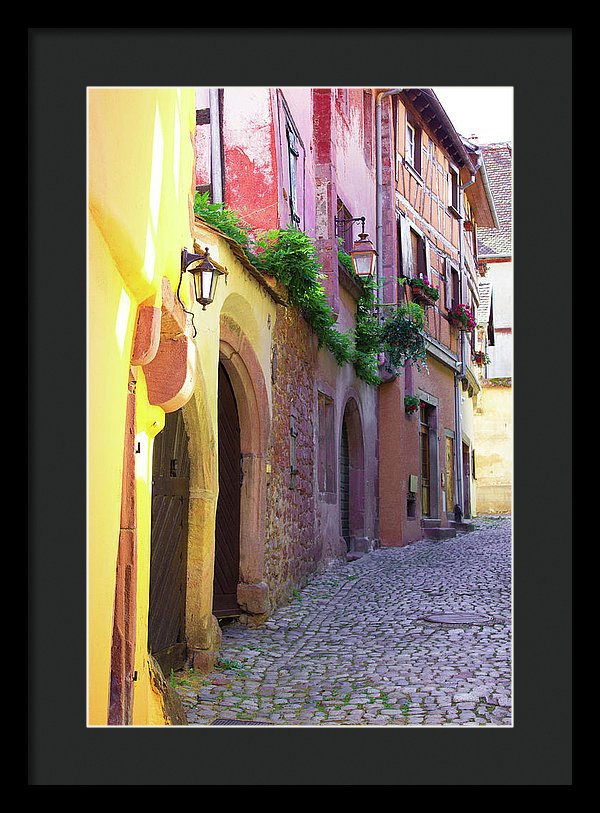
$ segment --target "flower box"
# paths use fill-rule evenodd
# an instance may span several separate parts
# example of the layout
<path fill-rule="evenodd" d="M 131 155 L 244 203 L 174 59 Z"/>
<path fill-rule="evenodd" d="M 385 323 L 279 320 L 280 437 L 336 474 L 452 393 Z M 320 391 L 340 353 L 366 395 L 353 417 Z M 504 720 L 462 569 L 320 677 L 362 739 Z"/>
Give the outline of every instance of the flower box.
<path fill-rule="evenodd" d="M 476 326 L 476 322 L 474 317 L 468 306 L 464 304 L 459 304 L 449 311 L 448 316 L 451 324 L 460 331 L 472 331 Z"/>
<path fill-rule="evenodd" d="M 404 399 L 404 405 L 406 414 L 413 414 L 419 410 L 420 403 L 419 399 L 415 396 L 407 395 Z"/>
<path fill-rule="evenodd" d="M 428 283 L 427 278 L 418 277 L 410 279 L 407 281 L 411 289 L 413 301 L 425 306 L 433 306 L 439 298 L 439 291 Z"/>
<path fill-rule="evenodd" d="M 490 364 L 491 360 L 487 353 L 483 351 L 475 351 L 473 357 L 475 362 L 478 366 L 482 366 Z"/>

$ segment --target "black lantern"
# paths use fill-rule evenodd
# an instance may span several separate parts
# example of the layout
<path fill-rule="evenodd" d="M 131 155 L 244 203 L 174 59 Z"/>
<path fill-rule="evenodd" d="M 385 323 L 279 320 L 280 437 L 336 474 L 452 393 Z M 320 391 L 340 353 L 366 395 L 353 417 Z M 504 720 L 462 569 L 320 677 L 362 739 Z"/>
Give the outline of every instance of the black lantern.
<path fill-rule="evenodd" d="M 188 252 L 185 247 L 182 252 L 182 261 L 181 276 L 186 271 L 192 273 L 194 281 L 195 298 L 202 306 L 204 311 L 207 305 L 213 302 L 215 295 L 218 278 L 225 273 L 225 272 L 213 264 L 209 257 L 209 250 L 206 246 L 204 254 L 195 254 Z"/>

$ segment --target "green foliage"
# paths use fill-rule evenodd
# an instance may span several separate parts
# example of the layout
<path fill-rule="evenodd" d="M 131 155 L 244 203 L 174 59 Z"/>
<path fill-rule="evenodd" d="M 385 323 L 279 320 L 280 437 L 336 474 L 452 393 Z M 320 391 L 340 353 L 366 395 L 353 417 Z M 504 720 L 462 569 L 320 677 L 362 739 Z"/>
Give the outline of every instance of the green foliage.
<path fill-rule="evenodd" d="M 379 385 L 381 381 L 378 371 L 378 355 L 382 349 L 381 343 L 382 339 L 380 326 L 376 311 L 376 283 L 371 280 L 362 280 L 364 294 L 358 299 L 356 319 L 354 365 L 357 374 L 361 379 L 374 386 Z"/>
<path fill-rule="evenodd" d="M 419 408 L 420 403 L 420 399 L 416 396 L 412 395 L 405 395 L 404 400 L 405 411 L 408 413 L 416 412 Z"/>
<path fill-rule="evenodd" d="M 370 280 L 359 279 L 355 273 L 351 257 L 342 249 L 340 240 L 338 251 L 339 262 L 362 287 L 363 293 L 357 302 L 356 325 L 353 333 L 341 333 L 335 326 L 336 320 L 324 290 L 322 268 L 313 242 L 306 234 L 292 227 L 263 232 L 251 241 L 249 235 L 250 227 L 235 213 L 222 204 L 210 204 L 208 193 L 196 193 L 194 211 L 197 216 L 234 240 L 241 246 L 249 260 L 258 270 L 273 277 L 286 286 L 290 302 L 298 308 L 317 335 L 319 346 L 328 348 L 340 366 L 352 362 L 358 378 L 375 387 L 381 383 L 378 365 L 378 354 L 389 348 L 392 328 L 388 327 L 388 335 L 383 335 L 376 311 L 376 284 Z M 419 359 L 419 328 L 423 327 L 423 310 L 410 303 L 402 308 L 406 308 L 401 327 L 405 336 L 401 367 L 415 359 Z M 392 357 L 399 357 L 400 350 L 396 350 Z M 404 326 L 404 321 L 410 323 L 409 327 Z"/>
<path fill-rule="evenodd" d="M 208 224 L 218 229 L 238 243 L 250 258 L 250 252 L 249 237 L 248 232 L 250 228 L 239 215 L 220 203 L 209 203 L 209 192 L 201 194 L 197 192 L 194 201 L 194 214 Z"/>
<path fill-rule="evenodd" d="M 420 306 L 412 302 L 399 305 L 384 320 L 381 327 L 381 338 L 388 360 L 388 369 L 392 371 L 396 368 L 413 364 L 419 369 L 427 369 L 426 358 L 426 344 L 423 332 L 424 322 L 424 311 Z"/>
<path fill-rule="evenodd" d="M 245 667 L 241 662 L 237 660 L 220 657 L 216 660 L 215 665 L 217 669 L 230 670 L 240 671 L 244 671 Z"/>
<path fill-rule="evenodd" d="M 430 300 L 437 301 L 439 298 L 439 290 L 431 285 L 429 283 L 427 278 L 416 277 L 404 281 L 408 283 L 412 290 L 421 290 Z"/>
<path fill-rule="evenodd" d="M 482 366 L 487 365 L 491 363 L 491 359 L 489 355 L 484 351 L 475 351 L 474 356 L 475 363 Z"/>

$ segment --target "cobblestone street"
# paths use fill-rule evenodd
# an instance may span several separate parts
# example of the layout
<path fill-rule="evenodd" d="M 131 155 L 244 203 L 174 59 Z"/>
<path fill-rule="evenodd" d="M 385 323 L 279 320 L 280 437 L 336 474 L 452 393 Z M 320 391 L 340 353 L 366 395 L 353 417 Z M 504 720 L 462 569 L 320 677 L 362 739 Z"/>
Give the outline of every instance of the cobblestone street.
<path fill-rule="evenodd" d="M 445 541 L 423 540 L 403 548 L 379 549 L 350 563 L 339 563 L 315 578 L 284 607 L 277 610 L 261 628 L 252 629 L 236 622 L 223 627 L 223 643 L 217 668 L 207 676 L 185 671 L 172 675 L 185 708 L 189 726 L 249 724 L 303 726 L 512 726 L 511 653 L 511 519 L 507 517 L 480 517 L 474 520 L 475 530 Z"/>

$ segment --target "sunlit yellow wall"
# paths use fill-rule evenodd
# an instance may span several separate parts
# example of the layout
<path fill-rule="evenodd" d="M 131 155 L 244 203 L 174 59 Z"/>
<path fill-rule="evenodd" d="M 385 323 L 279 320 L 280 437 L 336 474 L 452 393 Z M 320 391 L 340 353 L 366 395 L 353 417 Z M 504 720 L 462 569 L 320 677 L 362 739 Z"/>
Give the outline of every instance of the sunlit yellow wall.
<path fill-rule="evenodd" d="M 160 307 L 162 278 L 167 276 L 174 291 L 178 287 L 181 247 L 191 245 L 190 199 L 194 175 L 193 133 L 195 128 L 194 89 L 139 89 L 104 88 L 88 90 L 88 603 L 88 724 L 104 726 L 107 722 L 113 606 L 120 511 L 126 394 L 132 343 L 138 306 L 142 303 Z M 146 660 L 149 574 L 151 461 L 152 439 L 163 425 L 164 412 L 148 404 L 142 368 L 138 368 L 136 427 L 141 452 L 136 458 L 137 490 L 138 574 L 136 653 L 137 682 L 135 686 L 134 724 L 162 723 L 160 700 L 150 687 Z"/>
<path fill-rule="evenodd" d="M 190 646 L 209 649 L 212 644 L 209 640 L 212 613 L 213 569 L 216 506 L 218 495 L 218 374 L 221 328 L 225 321 L 237 327 L 256 360 L 256 368 L 249 371 L 248 388 L 265 391 L 267 419 L 263 430 L 268 431 L 271 402 L 271 361 L 272 339 L 276 318 L 276 304 L 266 288 L 260 285 L 236 257 L 227 241 L 198 221 L 195 230 L 195 251 L 209 250 L 211 257 L 228 272 L 219 282 L 214 302 L 204 310 L 196 303 L 192 307 L 196 332 L 195 343 L 198 355 L 198 373 L 194 396 L 183 410 L 190 441 L 190 461 L 191 465 L 187 592 L 187 635 Z M 257 547 L 263 543 L 259 533 L 256 540 Z M 253 433 L 259 431 L 258 424 L 250 429 Z M 239 358 L 246 356 L 241 346 Z M 262 379 L 262 388 L 255 378 Z M 242 399 L 245 393 L 236 393 Z M 264 469 L 259 476 L 265 477 Z"/>
<path fill-rule="evenodd" d="M 477 482 L 477 508 L 479 514 L 512 513 L 512 487 L 513 453 L 512 421 L 513 411 L 512 388 L 508 386 L 484 386 L 479 396 L 475 418 L 475 429 L 477 437 L 476 470 Z"/>

